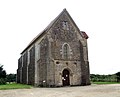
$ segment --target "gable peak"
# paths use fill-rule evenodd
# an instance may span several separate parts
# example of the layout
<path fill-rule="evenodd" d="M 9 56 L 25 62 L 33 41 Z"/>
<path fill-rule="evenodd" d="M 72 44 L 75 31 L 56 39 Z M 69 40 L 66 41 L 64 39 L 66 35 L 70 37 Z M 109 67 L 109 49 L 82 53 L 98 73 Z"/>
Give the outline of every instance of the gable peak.
<path fill-rule="evenodd" d="M 67 11 L 65 7 L 63 10 L 63 11 Z"/>
<path fill-rule="evenodd" d="M 67 12 L 68 13 L 67 9 L 65 7 L 62 12 L 62 13 Z"/>

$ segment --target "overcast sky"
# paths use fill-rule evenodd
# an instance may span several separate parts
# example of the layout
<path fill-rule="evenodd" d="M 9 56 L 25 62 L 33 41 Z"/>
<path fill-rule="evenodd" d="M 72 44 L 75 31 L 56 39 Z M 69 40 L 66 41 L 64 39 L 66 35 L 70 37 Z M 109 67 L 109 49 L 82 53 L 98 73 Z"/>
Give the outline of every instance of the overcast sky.
<path fill-rule="evenodd" d="M 113 74 L 119 71 L 120 71 L 120 17 L 120 0 L 0 0 L 0 64 L 4 65 L 4 69 L 9 73 L 16 73 L 16 71 L 18 64 L 18 58 L 19 58 L 22 51 L 37 34 L 38 34 L 53 20 L 65 7 L 81 31 L 85 31 L 88 35 L 89 36 L 88 43 L 89 60 L 90 64 L 90 73 L 99 74 Z"/>

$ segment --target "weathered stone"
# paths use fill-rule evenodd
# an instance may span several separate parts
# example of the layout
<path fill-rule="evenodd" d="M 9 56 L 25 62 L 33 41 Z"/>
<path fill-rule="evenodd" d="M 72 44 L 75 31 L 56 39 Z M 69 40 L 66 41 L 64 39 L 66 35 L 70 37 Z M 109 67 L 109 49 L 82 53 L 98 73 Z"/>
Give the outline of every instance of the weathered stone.
<path fill-rule="evenodd" d="M 90 83 L 89 76 L 89 64 L 88 57 L 87 40 L 88 36 L 86 39 L 87 34 L 84 31 L 84 36 L 83 34 L 76 25 L 67 11 L 64 9 L 60 15 L 53 21 L 52 21 L 48 27 L 31 42 L 25 49 L 21 54 L 22 58 L 20 58 L 18 62 L 17 77 L 17 81 L 18 83 L 31 84 L 37 86 L 47 86 L 51 87 L 55 86 L 78 85 L 89 85 Z"/>

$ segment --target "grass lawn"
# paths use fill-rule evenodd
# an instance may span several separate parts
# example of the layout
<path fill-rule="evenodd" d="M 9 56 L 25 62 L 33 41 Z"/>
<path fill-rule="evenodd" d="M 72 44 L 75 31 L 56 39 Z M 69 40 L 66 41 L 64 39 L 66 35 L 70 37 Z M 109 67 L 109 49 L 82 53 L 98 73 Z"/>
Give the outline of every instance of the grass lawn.
<path fill-rule="evenodd" d="M 4 90 L 13 89 L 29 89 L 33 87 L 29 85 L 20 84 L 14 83 L 10 83 L 12 84 L 0 85 L 0 90 Z"/>
<path fill-rule="evenodd" d="M 106 84 L 120 84 L 120 83 L 116 82 L 90 82 L 93 84 L 99 84 L 97 85 Z"/>

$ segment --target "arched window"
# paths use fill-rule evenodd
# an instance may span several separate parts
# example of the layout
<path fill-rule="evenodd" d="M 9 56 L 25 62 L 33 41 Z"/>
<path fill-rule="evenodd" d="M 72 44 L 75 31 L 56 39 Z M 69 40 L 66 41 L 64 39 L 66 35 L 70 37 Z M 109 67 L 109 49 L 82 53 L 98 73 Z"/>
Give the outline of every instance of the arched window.
<path fill-rule="evenodd" d="M 67 59 L 68 59 L 69 49 L 68 45 L 66 43 L 64 46 L 64 58 Z"/>
<path fill-rule="evenodd" d="M 72 52 L 72 51 L 69 44 L 68 43 L 64 43 L 62 46 L 62 50 L 61 48 L 60 52 L 62 56 L 62 59 L 71 59 L 72 57 L 71 58 Z"/>
<path fill-rule="evenodd" d="M 65 43 L 64 43 L 62 47 L 62 57 L 63 59 L 67 59 L 71 58 L 71 50 L 69 44 Z"/>

